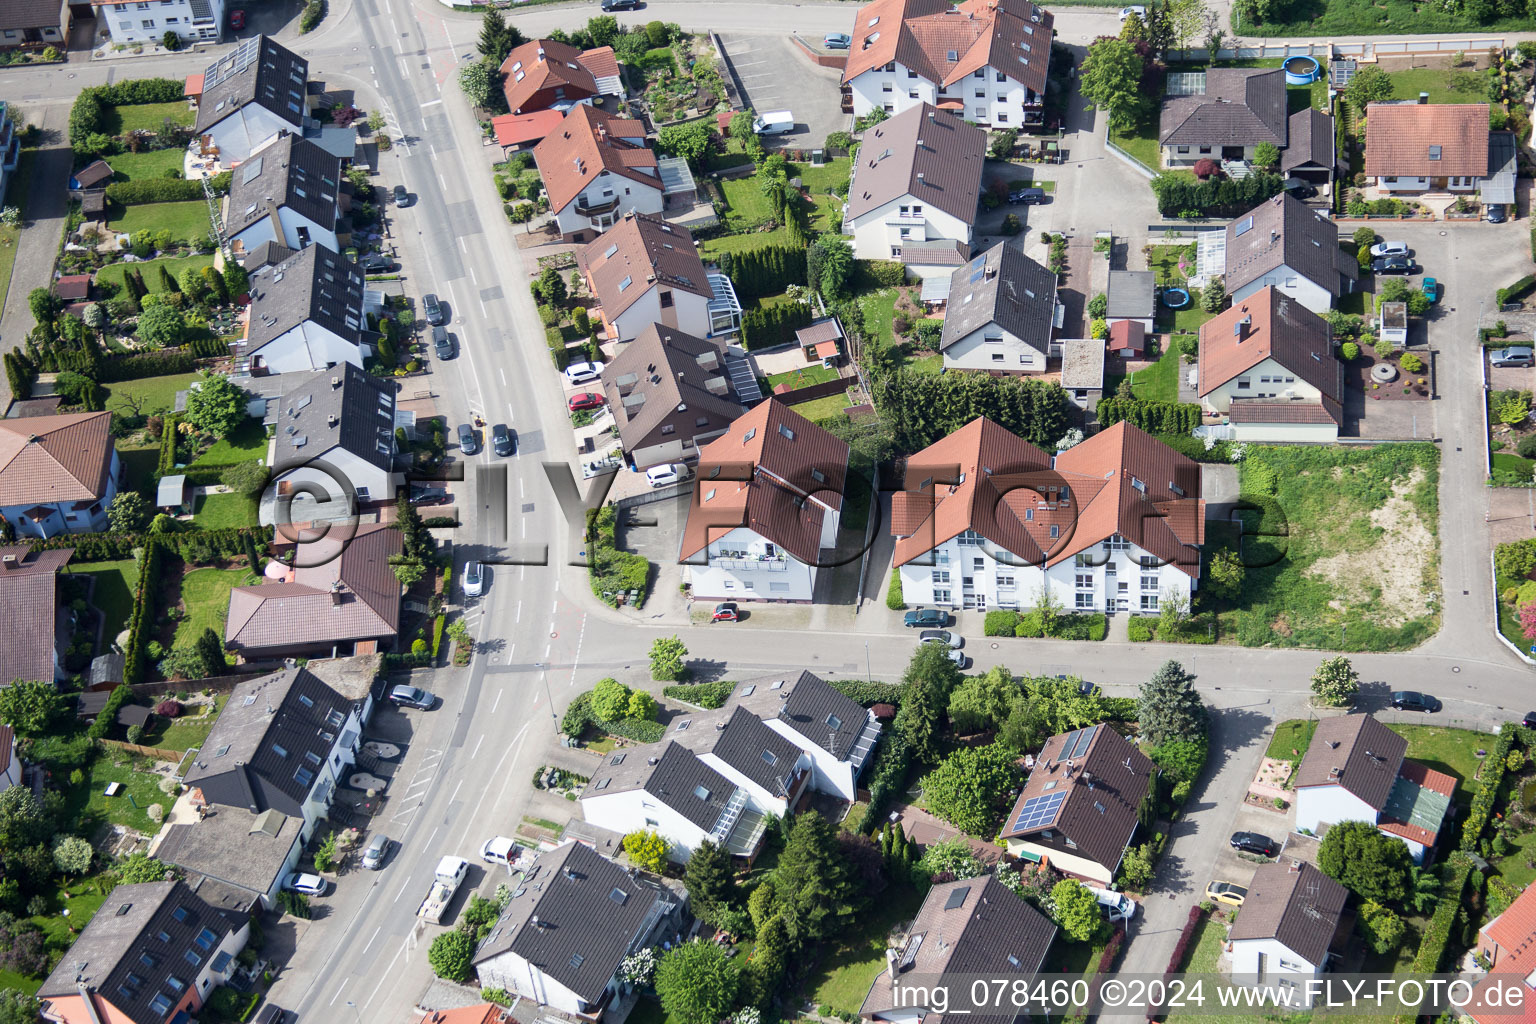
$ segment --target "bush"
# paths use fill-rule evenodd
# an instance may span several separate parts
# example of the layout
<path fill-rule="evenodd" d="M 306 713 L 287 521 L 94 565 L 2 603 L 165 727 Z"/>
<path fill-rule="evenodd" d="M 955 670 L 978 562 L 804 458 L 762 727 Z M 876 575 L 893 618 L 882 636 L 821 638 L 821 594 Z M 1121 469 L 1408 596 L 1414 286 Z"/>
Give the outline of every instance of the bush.
<path fill-rule="evenodd" d="M 906 278 L 906 269 L 904 264 L 899 261 L 855 259 L 854 284 L 856 290 L 899 286 L 904 283 Z"/>
<path fill-rule="evenodd" d="M 902 610 L 906 608 L 899 569 L 892 567 L 886 597 L 886 606 L 891 610 Z"/>
<path fill-rule="evenodd" d="M 203 200 L 205 195 L 202 181 L 164 178 L 149 178 L 111 183 L 105 188 L 105 196 L 109 201 L 122 205 L 150 203 Z M 217 195 L 227 194 L 230 188 L 232 173 L 226 171 L 214 177 L 210 183 Z"/>
<path fill-rule="evenodd" d="M 301 34 L 306 34 L 314 30 L 327 14 L 327 0 L 311 0 L 304 9 L 299 22 L 299 29 Z"/>
<path fill-rule="evenodd" d="M 796 331 L 809 325 L 813 318 L 811 306 L 797 302 L 793 302 L 770 307 L 747 310 L 741 316 L 741 334 L 744 347 L 749 350 L 770 348 L 792 341 Z"/>
<path fill-rule="evenodd" d="M 1131 616 L 1128 621 L 1128 639 L 1132 642 L 1147 642 L 1153 639 L 1153 620 L 1143 616 Z"/>
<path fill-rule="evenodd" d="M 1006 610 L 991 610 L 986 613 L 984 624 L 984 636 L 1013 636 L 1020 617 L 1017 612 Z"/>
<path fill-rule="evenodd" d="M 154 710 L 155 714 L 168 718 L 176 718 L 182 713 L 182 707 L 180 703 L 173 699 L 167 699 L 162 701 L 156 705 Z"/>
<path fill-rule="evenodd" d="M 1352 362 L 1358 359 L 1361 351 L 1359 345 L 1353 341 L 1346 341 L 1341 344 L 1339 354 L 1341 359 L 1346 362 Z"/>
<path fill-rule="evenodd" d="M 1403 371 L 1412 374 L 1417 374 L 1423 371 L 1425 365 L 1422 359 L 1414 353 L 1405 353 L 1399 358 L 1399 363 Z"/>
<path fill-rule="evenodd" d="M 722 708 L 735 686 L 735 682 L 723 680 L 713 683 L 679 684 L 670 685 L 663 688 L 664 696 L 710 709 Z"/>

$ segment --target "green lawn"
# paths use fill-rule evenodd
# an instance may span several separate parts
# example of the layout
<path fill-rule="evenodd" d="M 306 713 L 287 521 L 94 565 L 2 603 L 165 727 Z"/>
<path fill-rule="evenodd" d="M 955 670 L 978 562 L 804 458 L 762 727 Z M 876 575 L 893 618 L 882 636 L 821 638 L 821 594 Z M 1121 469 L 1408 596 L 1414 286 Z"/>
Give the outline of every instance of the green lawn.
<path fill-rule="evenodd" d="M 234 493 L 198 495 L 194 511 L 194 521 L 198 526 L 208 530 L 253 526 L 257 525 L 259 498 Z"/>
<path fill-rule="evenodd" d="M 1202 325 L 1217 314 L 1209 313 L 1193 305 L 1172 312 L 1172 331 L 1182 333 L 1197 333 Z"/>
<path fill-rule="evenodd" d="M 129 268 L 140 271 L 147 290 L 152 293 L 161 291 L 157 267 L 163 264 L 173 278 L 179 278 L 183 271 L 190 268 L 200 270 L 204 267 L 213 265 L 212 254 L 169 259 L 150 260 L 131 264 L 125 263 L 112 264 L 99 270 L 96 275 L 97 282 L 110 281 L 121 286 L 126 272 Z M 185 205 L 181 204 L 157 204 L 162 205 Z"/>
<path fill-rule="evenodd" d="M 83 784 L 65 789 L 65 820 L 81 823 L 88 832 L 100 819 L 150 834 L 159 828 L 149 818 L 146 810 L 151 804 L 160 803 L 168 810 L 173 800 L 158 790 L 159 775 L 134 770 L 131 756 L 115 750 L 105 750 L 91 763 Z M 110 782 L 122 783 L 125 789 L 112 797 L 107 797 L 104 791 Z"/>
<path fill-rule="evenodd" d="M 1480 789 L 1482 784 L 1474 778 L 1480 763 L 1475 750 L 1491 748 L 1495 739 L 1493 735 L 1472 730 L 1408 724 L 1390 724 L 1391 729 L 1408 740 L 1407 757 L 1435 770 L 1451 775 L 1458 780 L 1456 800 L 1466 804 Z"/>
<path fill-rule="evenodd" d="M 75 574 L 92 576 L 95 580 L 92 603 L 104 616 L 103 644 L 111 644 L 126 626 L 131 616 L 134 590 L 138 579 L 138 566 L 136 560 L 131 559 L 85 563 L 71 567 L 69 571 Z"/>
<path fill-rule="evenodd" d="M 912 918 L 921 904 L 923 896 L 910 886 L 894 886 L 881 895 L 877 905 L 856 918 L 847 932 L 828 944 L 818 964 L 807 980 L 806 987 L 811 1002 L 819 1006 L 829 1004 L 836 1011 L 857 1012 L 877 975 L 886 968 L 885 953 L 887 935 L 896 927 Z"/>
<path fill-rule="evenodd" d="M 227 438 L 221 439 L 194 460 L 192 465 L 226 465 L 237 462 L 263 460 L 269 447 L 265 429 L 259 420 L 247 417 Z"/>
<path fill-rule="evenodd" d="M 1487 83 L 1486 72 L 1473 70 L 1470 66 L 1454 70 L 1422 68 L 1388 72 L 1394 87 L 1394 99 L 1416 100 L 1421 92 L 1428 93 L 1429 103 L 1487 103 Z"/>
<path fill-rule="evenodd" d="M 1293 719 L 1284 721 L 1278 724 L 1265 756 L 1274 759 L 1299 761 L 1306 753 L 1316 728 L 1316 720 Z M 1300 752 L 1293 754 L 1293 750 Z"/>
<path fill-rule="evenodd" d="M 1103 941 L 1085 942 L 1071 941 L 1059 932 L 1056 939 L 1051 945 L 1041 969 L 1041 974 L 1070 974 L 1090 977 L 1094 975 L 1107 943 Z"/>
<path fill-rule="evenodd" d="M 17 251 L 17 243 L 20 229 L 12 227 L 0 225 L 0 305 L 4 304 L 13 270 Z"/>
<path fill-rule="evenodd" d="M 1536 881 L 1536 867 L 1530 866 L 1532 861 L 1536 861 L 1536 830 L 1517 832 L 1510 828 L 1506 833 L 1511 849 L 1505 856 L 1493 858 L 1493 865 L 1504 881 L 1519 891 Z"/>
<path fill-rule="evenodd" d="M 252 573 L 243 568 L 224 570 L 203 567 L 183 576 L 181 589 L 182 603 L 186 610 L 186 616 L 177 623 L 174 646 L 192 646 L 206 628 L 211 628 L 222 638 L 228 613 L 230 589 L 255 580 Z"/>
<path fill-rule="evenodd" d="M 162 103 L 125 105 L 108 108 L 104 118 L 102 130 L 108 135 L 119 135 L 136 130 L 159 131 L 167 117 L 175 123 L 189 126 L 195 123 L 195 113 L 184 100 Z"/>
<path fill-rule="evenodd" d="M 832 191 L 836 186 L 849 180 L 851 172 L 852 162 L 847 156 L 831 160 L 819 168 L 808 164 L 791 163 L 788 169 L 791 178 L 799 177 L 804 187 L 814 193 L 823 193 Z"/>
<path fill-rule="evenodd" d="M 738 231 L 769 222 L 773 216 L 772 209 L 755 176 L 721 180 L 720 185 L 728 207 L 723 213 L 724 222 L 731 230 Z"/>
<path fill-rule="evenodd" d="M 841 416 L 848 405 L 848 400 L 846 394 L 837 394 L 794 405 L 794 410 L 801 415 L 814 422 L 819 420 Z"/>
<path fill-rule="evenodd" d="M 767 378 L 771 390 L 788 381 L 796 389 L 837 379 L 838 375 L 837 370 L 825 368 L 819 361 L 794 370 L 772 375 Z"/>
<path fill-rule="evenodd" d="M 157 715 L 154 719 L 155 728 L 145 733 L 145 744 L 162 748 L 185 751 L 202 745 L 217 720 L 218 712 L 227 698 L 216 697 L 214 706 L 200 705 L 195 709 L 204 713 L 195 715 L 188 712 L 175 719 L 167 719 Z"/>
<path fill-rule="evenodd" d="M 130 398 L 141 401 L 139 412 L 146 415 L 158 412 L 164 413 L 174 409 L 176 392 L 188 389 L 188 384 L 198 376 L 193 373 L 146 378 L 130 381 L 118 382 L 107 386 L 108 394 L 106 409 L 116 412 L 132 412 L 128 402 Z"/>
<path fill-rule="evenodd" d="M 172 170 L 179 172 L 174 176 L 179 178 L 184 168 L 185 151 L 181 149 L 165 149 L 161 150 L 148 150 L 137 153 L 122 153 L 104 158 L 110 167 L 118 174 L 130 180 L 157 179 L 171 177 L 165 173 Z"/>
<path fill-rule="evenodd" d="M 889 345 L 894 341 L 893 324 L 898 293 L 895 288 L 885 288 L 864 295 L 859 298 L 864 317 L 866 332 L 870 338 L 882 345 Z"/>
<path fill-rule="evenodd" d="M 942 371 L 943 365 L 943 354 L 935 353 L 914 359 L 908 363 L 907 368 L 910 372 L 917 374 L 936 375 Z"/>
<path fill-rule="evenodd" d="M 1156 363 L 1149 367 L 1134 372 L 1130 377 L 1135 397 L 1143 401 L 1166 402 L 1177 402 L 1179 390 L 1179 374 L 1182 363 L 1182 348 L 1169 343 Z"/>
<path fill-rule="evenodd" d="M 118 450 L 124 473 L 124 488 L 130 490 L 144 490 L 146 495 L 150 495 L 155 483 L 154 475 L 158 468 L 159 449 L 156 444 L 146 447 L 132 447 L 120 446 Z"/>
<path fill-rule="evenodd" d="M 1111 130 L 1109 136 L 1111 141 L 1155 172 L 1161 170 L 1161 160 L 1158 133 L 1157 107 L 1153 105 L 1151 114 L 1145 118 L 1130 132 Z"/>
<path fill-rule="evenodd" d="M 770 232 L 753 232 L 720 236 L 702 241 L 700 245 L 700 255 L 706 259 L 711 259 L 721 252 L 736 252 L 774 245 L 790 245 L 790 236 L 787 228 L 782 226 Z"/>
<path fill-rule="evenodd" d="M 145 230 L 170 230 L 172 239 L 184 241 L 209 235 L 211 230 L 208 206 L 202 199 L 191 201 L 134 204 L 126 207 L 109 202 L 107 225 L 112 230 L 131 234 Z M 142 268 L 142 263 L 135 268 Z"/>
<path fill-rule="evenodd" d="M 46 897 L 50 907 L 46 913 L 30 917 L 28 921 L 43 931 L 47 947 L 52 951 L 63 952 L 71 946 L 76 936 L 70 930 L 71 926 L 78 932 L 89 923 L 114 887 L 112 879 L 104 875 L 97 875 L 57 888 Z M 0 972 L 0 988 L 16 988 L 29 995 L 35 994 L 44 979 L 40 977 L 30 977 L 7 970 Z M 62 916 L 61 911 L 67 908 L 70 912 L 68 917 Z"/>
<path fill-rule="evenodd" d="M 1152 272 L 1159 287 L 1184 285 L 1190 272 L 1195 270 L 1195 260 L 1189 256 L 1189 251 L 1195 242 L 1152 246 L 1148 258 L 1148 269 Z"/>

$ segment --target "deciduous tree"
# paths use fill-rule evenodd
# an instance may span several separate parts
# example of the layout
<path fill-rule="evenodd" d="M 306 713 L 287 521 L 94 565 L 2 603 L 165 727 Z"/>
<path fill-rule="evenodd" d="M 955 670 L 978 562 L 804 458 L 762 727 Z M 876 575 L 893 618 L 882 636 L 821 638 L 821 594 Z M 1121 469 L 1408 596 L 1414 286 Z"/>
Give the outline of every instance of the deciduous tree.
<path fill-rule="evenodd" d="M 705 121 L 695 121 L 688 123 L 663 127 L 657 136 L 656 147 L 663 154 L 684 158 L 692 166 L 696 166 L 699 160 L 711 149 L 711 133 Z"/>
<path fill-rule="evenodd" d="M 211 434 L 217 438 L 227 438 L 247 417 L 245 393 L 226 376 L 209 371 L 204 371 L 189 388 L 186 403 L 186 420 L 199 430 Z"/>
<path fill-rule="evenodd" d="M 156 304 L 148 307 L 140 314 L 136 329 L 136 333 L 140 341 L 153 348 L 177 347 L 184 341 L 187 328 L 184 316 L 177 310 L 166 304 Z"/>
<path fill-rule="evenodd" d="M 624 851 L 631 861 L 641 868 L 659 874 L 665 867 L 670 846 L 667 840 L 656 832 L 646 831 L 638 831 L 627 834 L 624 838 L 623 844 Z"/>
<path fill-rule="evenodd" d="M 1394 92 L 1392 77 L 1378 65 L 1366 64 L 1358 68 L 1355 74 L 1345 89 L 1345 96 L 1361 114 L 1365 113 L 1368 104 L 1391 99 Z"/>
<path fill-rule="evenodd" d="M 628 709 L 632 690 L 615 679 L 609 677 L 598 681 L 593 687 L 591 701 L 592 710 L 599 720 L 613 722 L 628 717 Z"/>
<path fill-rule="evenodd" d="M 1352 703 L 1359 689 L 1359 675 L 1348 658 L 1341 655 L 1324 660 L 1312 676 L 1311 691 L 1318 702 L 1331 706 L 1346 706 Z"/>
<path fill-rule="evenodd" d="M 56 720 L 65 713 L 64 699 L 52 681 L 18 680 L 0 691 L 0 720 L 13 728 L 17 735 L 30 737 L 42 734 Z"/>
<path fill-rule="evenodd" d="M 1000 726 L 1012 712 L 1015 704 L 1023 698 L 1024 691 L 1006 666 L 995 666 L 984 674 L 965 678 L 949 697 L 948 714 L 953 727 L 959 734 L 972 733 Z"/>
<path fill-rule="evenodd" d="M 114 532 L 134 533 L 142 530 L 149 518 L 152 510 L 147 499 L 135 491 L 119 491 L 108 507 L 107 514 L 109 525 Z"/>
<path fill-rule="evenodd" d="M 1083 96 L 1100 109 L 1107 111 L 1111 127 L 1123 130 L 1132 129 L 1140 118 L 1145 101 L 1140 90 L 1144 64 L 1133 44 L 1122 39 L 1103 38 L 1090 45 L 1081 68 L 1080 87 Z"/>
<path fill-rule="evenodd" d="M 951 754 L 921 780 L 925 800 L 930 811 L 968 834 L 987 836 L 995 834 L 1000 814 L 1011 791 L 1018 781 L 1019 770 L 1015 764 L 1016 753 L 1006 747 L 993 744 L 982 747 L 962 747 Z"/>
<path fill-rule="evenodd" d="M 1057 883 L 1051 891 L 1051 900 L 1055 908 L 1054 919 L 1072 941 L 1086 942 L 1091 941 L 1105 928 L 1105 921 L 1095 896 L 1079 881 L 1068 879 Z"/>
<path fill-rule="evenodd" d="M 1400 946 L 1406 934 L 1405 922 L 1396 913 L 1374 900 L 1367 899 L 1361 905 L 1358 916 L 1361 931 L 1373 951 L 1378 954 L 1386 954 Z"/>
<path fill-rule="evenodd" d="M 454 930 L 440 934 L 433 940 L 428 953 L 429 964 L 438 977 L 457 982 L 466 982 L 473 977 L 474 971 L 472 959 L 475 947 L 475 939 L 464 931 Z"/>
<path fill-rule="evenodd" d="M 687 648 L 677 635 L 667 637 L 659 637 L 653 643 L 650 653 L 651 674 L 655 681 L 676 681 L 685 678 L 687 673 L 685 662 L 688 652 Z"/>
<path fill-rule="evenodd" d="M 62 874 L 73 876 L 82 876 L 89 873 L 94 854 L 94 849 L 88 840 L 77 836 L 58 836 L 53 840 L 52 851 L 54 862 Z"/>

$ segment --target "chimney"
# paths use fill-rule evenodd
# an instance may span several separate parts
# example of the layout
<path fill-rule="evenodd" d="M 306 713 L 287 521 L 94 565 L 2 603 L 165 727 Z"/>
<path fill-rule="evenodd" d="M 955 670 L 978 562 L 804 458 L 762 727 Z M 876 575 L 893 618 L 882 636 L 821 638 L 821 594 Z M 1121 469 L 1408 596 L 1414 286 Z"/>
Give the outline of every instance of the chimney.
<path fill-rule="evenodd" d="M 338 417 L 334 414 L 328 414 L 328 426 L 332 428 L 336 427 L 338 423 Z"/>
<path fill-rule="evenodd" d="M 338 580 L 332 583 L 330 590 L 331 604 L 338 607 L 341 603 L 341 597 L 343 589 L 342 581 Z"/>
<path fill-rule="evenodd" d="M 330 382 L 333 389 L 339 388 L 342 383 L 342 379 L 339 375 L 330 377 Z"/>
<path fill-rule="evenodd" d="M 1418 103 L 1421 105 L 1428 104 L 1429 100 L 1429 92 L 1419 92 Z"/>
<path fill-rule="evenodd" d="M 916 144 L 918 148 L 925 148 L 925 142 L 921 137 L 917 139 Z"/>
<path fill-rule="evenodd" d="M 1234 325 L 1234 335 L 1237 339 L 1238 344 L 1243 343 L 1249 335 L 1251 327 L 1251 316 L 1245 315 Z"/>
<path fill-rule="evenodd" d="M 3 557 L 4 569 L 9 570 L 17 568 L 20 564 L 16 555 L 8 554 Z"/>
<path fill-rule="evenodd" d="M 888 948 L 886 951 L 887 974 L 893 986 L 896 983 L 898 955 L 896 949 Z"/>

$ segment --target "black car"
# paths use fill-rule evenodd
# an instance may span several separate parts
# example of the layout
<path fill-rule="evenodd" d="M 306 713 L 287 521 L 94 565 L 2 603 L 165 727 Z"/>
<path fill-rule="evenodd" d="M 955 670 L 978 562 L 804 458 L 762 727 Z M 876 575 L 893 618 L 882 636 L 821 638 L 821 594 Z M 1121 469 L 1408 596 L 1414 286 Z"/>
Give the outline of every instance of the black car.
<path fill-rule="evenodd" d="M 362 256 L 359 261 L 359 265 L 364 272 L 370 274 L 377 274 L 388 273 L 396 268 L 395 262 L 385 255 L 378 253 L 369 253 Z"/>
<path fill-rule="evenodd" d="M 513 455 L 516 451 L 516 440 L 515 435 L 506 424 L 496 424 L 492 430 L 492 445 L 496 455 L 504 457 Z"/>
<path fill-rule="evenodd" d="M 1009 205 L 1040 205 L 1046 203 L 1046 194 L 1042 188 L 1025 188 L 1010 192 L 1008 198 Z"/>
<path fill-rule="evenodd" d="M 462 454 L 469 456 L 476 454 L 479 450 L 479 441 L 475 430 L 469 424 L 461 424 L 457 431 L 458 441 Z"/>
<path fill-rule="evenodd" d="M 1279 846 L 1271 839 L 1261 834 L 1243 831 L 1233 833 L 1229 841 L 1232 848 L 1241 852 L 1257 854 L 1267 857 L 1275 857 L 1279 851 Z"/>
<path fill-rule="evenodd" d="M 397 207 L 404 207 L 409 205 L 410 201 L 409 193 L 403 185 L 397 184 L 393 189 L 393 198 Z"/>
<path fill-rule="evenodd" d="M 1491 203 L 1487 205 L 1486 214 L 1486 220 L 1490 223 L 1502 223 L 1506 221 L 1507 217 L 1507 205 L 1500 203 Z"/>
<path fill-rule="evenodd" d="M 429 293 L 423 296 L 423 310 L 429 324 L 433 326 L 442 325 L 446 320 L 440 303 L 435 294 Z"/>
<path fill-rule="evenodd" d="M 949 625 L 949 614 L 941 609 L 921 609 L 907 612 L 904 617 L 904 626 L 908 628 L 942 628 Z"/>
<path fill-rule="evenodd" d="M 422 487 L 411 489 L 409 501 L 414 505 L 422 506 L 445 505 L 449 503 L 450 499 L 449 493 L 446 488 Z"/>
<path fill-rule="evenodd" d="M 1414 691 L 1401 691 L 1392 693 L 1391 704 L 1395 710 L 1416 711 L 1427 713 L 1434 713 L 1442 710 L 1442 704 L 1438 699 L 1430 695 Z"/>
<path fill-rule="evenodd" d="M 1406 275 L 1414 273 L 1418 268 L 1414 261 L 1410 257 L 1402 256 L 1389 256 L 1373 260 L 1371 266 L 1373 272 L 1379 274 L 1397 274 Z"/>
<path fill-rule="evenodd" d="M 1316 187 L 1304 181 L 1293 180 L 1285 183 L 1284 190 L 1298 199 L 1308 199 L 1319 195 Z"/>
<path fill-rule="evenodd" d="M 451 359 L 455 353 L 454 343 L 451 335 L 441 326 L 433 327 L 433 341 L 435 354 L 438 359 L 444 360 Z"/>
<path fill-rule="evenodd" d="M 638 8 L 639 4 L 638 0 L 602 0 L 601 7 L 603 11 L 630 10 Z"/>
<path fill-rule="evenodd" d="M 1536 728 L 1536 711 L 1526 713 L 1522 721 L 1523 725 L 1528 728 Z"/>

